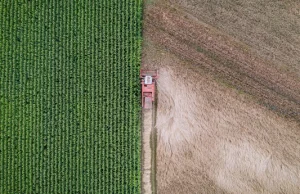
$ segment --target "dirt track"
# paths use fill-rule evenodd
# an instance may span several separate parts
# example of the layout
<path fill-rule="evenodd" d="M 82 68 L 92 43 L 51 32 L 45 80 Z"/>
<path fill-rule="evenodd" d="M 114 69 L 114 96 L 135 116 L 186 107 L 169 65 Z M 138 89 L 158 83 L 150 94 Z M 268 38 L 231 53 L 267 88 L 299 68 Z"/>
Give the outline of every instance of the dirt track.
<path fill-rule="evenodd" d="M 297 73 L 286 71 L 262 57 L 255 54 L 241 42 L 200 21 L 182 10 L 178 4 L 154 3 L 145 12 L 145 22 L 144 31 L 145 39 L 143 63 L 145 68 L 157 68 L 160 72 L 160 78 L 158 82 L 157 129 L 158 146 L 157 151 L 157 177 L 158 193 L 298 193 L 300 186 L 300 80 Z"/>

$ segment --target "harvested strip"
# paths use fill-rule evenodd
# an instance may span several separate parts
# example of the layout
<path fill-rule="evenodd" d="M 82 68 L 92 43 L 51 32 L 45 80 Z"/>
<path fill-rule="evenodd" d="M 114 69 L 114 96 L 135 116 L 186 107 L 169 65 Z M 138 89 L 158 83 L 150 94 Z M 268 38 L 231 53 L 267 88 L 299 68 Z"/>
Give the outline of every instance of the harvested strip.
<path fill-rule="evenodd" d="M 143 167 L 142 171 L 143 173 L 142 177 L 143 191 L 144 194 L 150 194 L 152 193 L 151 174 L 151 162 L 152 158 L 151 147 L 151 135 L 153 123 L 151 122 L 153 121 L 152 116 L 152 109 L 144 109 L 143 112 Z"/>

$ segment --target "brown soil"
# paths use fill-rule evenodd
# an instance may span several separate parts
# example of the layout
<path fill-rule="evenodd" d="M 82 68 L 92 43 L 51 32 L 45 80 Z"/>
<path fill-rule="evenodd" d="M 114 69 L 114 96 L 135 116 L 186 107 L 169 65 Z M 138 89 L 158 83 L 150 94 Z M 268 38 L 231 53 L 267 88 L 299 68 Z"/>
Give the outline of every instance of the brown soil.
<path fill-rule="evenodd" d="M 284 47 L 274 54 L 275 58 L 269 61 L 268 52 L 258 52 L 271 48 L 276 49 L 268 40 L 261 40 L 261 45 L 257 46 L 254 31 L 252 36 L 230 29 L 226 26 L 219 25 L 218 20 L 207 19 L 202 12 L 197 14 L 209 1 L 172 1 L 149 2 L 145 11 L 143 64 L 144 68 L 157 68 L 160 72 L 160 77 L 158 81 L 157 127 L 157 187 L 157 193 L 298 193 L 300 186 L 300 71 L 297 65 L 298 55 L 291 59 L 291 54 L 284 49 L 293 48 L 292 52 L 300 54 L 297 46 L 288 43 L 289 38 L 284 39 Z M 189 6 L 191 2 L 202 4 L 200 9 L 196 4 L 192 10 Z M 297 37 L 297 32 L 291 31 L 293 38 Z M 239 29 L 241 24 L 237 23 L 235 29 Z M 290 57 L 283 56 L 287 52 Z M 252 38 L 254 43 L 248 43 Z M 274 39 L 276 34 L 269 37 Z M 244 21 L 248 21 L 245 15 Z M 292 62 L 286 65 L 288 61 Z"/>
<path fill-rule="evenodd" d="M 277 66 L 287 71 L 293 72 L 300 76 L 300 8 L 300 4 L 298 0 L 279 1 L 269 0 L 234 0 L 236 1 L 228 0 L 209 1 L 203 0 L 167 0 L 173 5 L 184 11 L 187 14 L 189 14 L 197 20 L 206 23 L 222 32 L 227 34 L 241 41 L 246 47 L 250 48 L 257 55 L 269 60 Z"/>
<path fill-rule="evenodd" d="M 300 80 L 285 72 L 278 70 L 270 63 L 265 62 L 245 50 L 242 45 L 226 36 L 214 31 L 206 25 L 194 21 L 175 9 L 170 9 L 165 6 L 151 8 L 147 13 L 145 20 L 146 25 L 145 30 L 145 35 L 150 37 L 155 43 L 163 46 L 173 53 L 196 65 L 210 73 L 216 77 L 236 88 L 257 98 L 257 101 L 271 109 L 287 117 L 290 117 L 300 121 Z"/>

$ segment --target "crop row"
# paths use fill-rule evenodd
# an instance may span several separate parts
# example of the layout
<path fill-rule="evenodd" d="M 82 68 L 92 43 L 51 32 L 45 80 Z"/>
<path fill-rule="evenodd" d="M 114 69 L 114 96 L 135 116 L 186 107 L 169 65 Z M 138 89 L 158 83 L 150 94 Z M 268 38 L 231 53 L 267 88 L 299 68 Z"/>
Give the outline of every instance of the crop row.
<path fill-rule="evenodd" d="M 140 193 L 140 156 L 141 152 L 140 137 L 140 97 L 138 76 L 139 72 L 141 45 L 141 0 L 130 0 L 76 1 L 34 0 L 32 1 L 0 1 L 0 8 L 0 167 L 0 193 L 114 193 L 118 194 L 127 193 Z"/>

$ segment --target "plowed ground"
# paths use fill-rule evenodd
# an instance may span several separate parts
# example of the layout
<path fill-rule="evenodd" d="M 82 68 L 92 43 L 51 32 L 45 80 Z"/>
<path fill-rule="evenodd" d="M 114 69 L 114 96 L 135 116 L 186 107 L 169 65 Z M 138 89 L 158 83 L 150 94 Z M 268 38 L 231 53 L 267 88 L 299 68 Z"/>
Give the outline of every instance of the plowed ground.
<path fill-rule="evenodd" d="M 148 4 L 145 12 L 143 64 L 144 68 L 157 68 L 160 72 L 160 77 L 158 81 L 157 128 L 158 145 L 157 150 L 157 193 L 297 193 L 300 189 L 300 87 L 299 68 L 296 61 L 300 55 L 300 51 L 297 45 L 293 43 L 289 44 L 289 39 L 283 39 L 282 47 L 273 44 L 276 40 L 276 34 L 272 34 L 266 39 L 259 37 L 259 32 L 254 30 L 250 35 L 243 31 L 240 23 L 228 22 L 228 26 L 232 25 L 232 28 L 220 26 L 217 19 L 225 12 L 216 13 L 214 20 L 201 15 L 206 12 L 205 6 L 215 7 L 208 1 L 174 1 L 153 2 Z M 237 1 L 242 3 L 239 11 L 243 13 L 254 12 L 245 1 Z M 267 50 L 274 49 L 274 59 L 267 58 L 268 52 L 264 50 L 264 46 Z M 291 30 L 294 40 L 298 41 L 299 35 L 296 31 Z M 235 9 L 235 5 L 226 4 L 226 10 Z M 246 23 L 253 20 L 246 14 L 243 18 Z M 294 58 L 286 57 L 285 53 L 290 56 L 290 52 L 297 54 Z M 300 28 L 299 22 L 295 20 L 294 29 Z M 261 46 L 257 45 L 257 39 L 261 39 Z M 295 18 L 296 12 L 290 14 Z M 292 47 L 289 53 L 285 50 Z M 265 28 L 258 25 L 260 30 Z M 214 6 L 223 8 L 219 4 Z M 195 4 L 192 10 L 191 3 Z"/>

